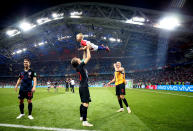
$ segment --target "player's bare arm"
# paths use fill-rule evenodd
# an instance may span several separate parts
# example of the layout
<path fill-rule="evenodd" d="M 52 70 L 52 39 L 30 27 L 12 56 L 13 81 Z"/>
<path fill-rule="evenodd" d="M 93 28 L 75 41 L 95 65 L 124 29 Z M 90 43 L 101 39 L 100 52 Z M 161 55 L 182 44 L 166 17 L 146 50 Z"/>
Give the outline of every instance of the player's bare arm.
<path fill-rule="evenodd" d="M 36 92 L 35 91 L 37 84 L 37 78 L 35 77 L 33 77 L 33 81 L 34 81 L 33 85 L 32 92 Z"/>
<path fill-rule="evenodd" d="M 86 51 L 86 58 L 85 58 L 84 62 L 86 65 L 91 58 L 90 51 L 90 46 L 87 46 Z"/>
<path fill-rule="evenodd" d="M 81 51 L 82 50 L 86 50 L 87 46 L 83 46 L 85 47 L 81 47 L 77 50 Z"/>
<path fill-rule="evenodd" d="M 17 82 L 15 88 L 16 93 L 17 91 L 17 89 L 18 87 L 21 82 L 21 78 L 19 78 Z"/>
<path fill-rule="evenodd" d="M 108 83 L 107 84 L 107 85 L 111 85 L 110 84 L 115 82 L 115 75 L 114 78 Z"/>
<path fill-rule="evenodd" d="M 83 54 L 83 58 L 85 61 L 86 57 L 86 50 L 84 50 Z"/>

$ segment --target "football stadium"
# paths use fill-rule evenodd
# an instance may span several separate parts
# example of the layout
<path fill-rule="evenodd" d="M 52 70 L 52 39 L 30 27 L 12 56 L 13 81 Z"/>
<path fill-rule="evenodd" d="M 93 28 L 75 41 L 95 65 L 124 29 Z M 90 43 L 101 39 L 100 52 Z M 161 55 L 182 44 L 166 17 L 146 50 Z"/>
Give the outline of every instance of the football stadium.
<path fill-rule="evenodd" d="M 51 0 L 27 1 L 17 0 L 12 3 L 6 2 L 10 7 L 5 7 L 12 14 L 4 14 L 3 18 L 7 17 L 7 21 L 1 19 L 0 26 L 0 131 L 32 131 L 36 130 L 44 131 L 48 130 L 59 131 L 193 131 L 193 15 L 192 11 L 193 4 L 191 0 L 180 0 L 158 1 L 147 0 L 113 1 L 65 1 Z M 23 17 L 22 13 L 24 10 L 32 13 L 25 12 Z"/>

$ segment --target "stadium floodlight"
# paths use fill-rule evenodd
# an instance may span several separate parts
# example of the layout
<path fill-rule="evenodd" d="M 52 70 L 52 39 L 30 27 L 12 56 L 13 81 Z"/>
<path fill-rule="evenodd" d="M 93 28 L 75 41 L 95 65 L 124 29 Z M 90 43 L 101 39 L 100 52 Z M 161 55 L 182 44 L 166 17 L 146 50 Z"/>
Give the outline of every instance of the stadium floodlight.
<path fill-rule="evenodd" d="M 28 23 L 29 22 L 21 22 L 19 26 L 23 31 L 28 31 L 35 27 L 36 27 L 36 25 Z"/>
<path fill-rule="evenodd" d="M 82 12 L 81 12 L 73 11 L 75 12 L 71 12 L 70 15 L 71 18 L 81 18 L 82 14 Z"/>
<path fill-rule="evenodd" d="M 41 42 L 38 44 L 39 46 L 44 45 L 44 42 Z"/>
<path fill-rule="evenodd" d="M 53 18 L 57 18 L 58 16 L 58 14 L 57 13 L 53 13 L 52 16 Z"/>
<path fill-rule="evenodd" d="M 145 18 L 141 17 L 132 17 L 132 21 L 137 22 L 145 22 Z"/>
<path fill-rule="evenodd" d="M 16 51 L 17 54 L 19 54 L 23 51 L 21 50 Z"/>
<path fill-rule="evenodd" d="M 75 12 L 71 12 L 70 15 L 73 16 L 81 16 L 82 14 L 81 10 L 80 12 L 77 11 L 73 11 Z"/>
<path fill-rule="evenodd" d="M 54 20 L 65 18 L 63 17 L 64 15 L 64 13 L 53 13 L 52 16 Z"/>
<path fill-rule="evenodd" d="M 19 30 L 13 29 L 15 30 L 7 30 L 6 34 L 11 37 L 12 37 L 21 33 Z"/>
<path fill-rule="evenodd" d="M 118 39 L 111 37 L 110 36 L 109 41 L 114 42 L 121 42 L 121 39 Z"/>
<path fill-rule="evenodd" d="M 28 49 L 24 48 L 23 49 L 22 51 L 26 51 Z"/>
<path fill-rule="evenodd" d="M 154 27 L 160 28 L 168 30 L 173 30 L 177 27 L 180 26 L 180 22 L 178 18 L 174 16 L 169 16 L 167 17 L 166 17 L 161 20 L 160 21 L 158 24 L 154 25 Z"/>
<path fill-rule="evenodd" d="M 104 37 L 102 38 L 105 40 L 108 38 Z"/>
<path fill-rule="evenodd" d="M 144 23 L 146 20 L 145 18 L 141 17 L 134 16 L 136 17 L 132 17 L 132 18 L 125 21 L 124 22 L 126 23 L 140 25 L 144 25 Z M 148 21 L 149 20 L 147 20 L 147 21 Z"/>
<path fill-rule="evenodd" d="M 15 55 L 17 53 L 13 52 L 12 55 Z"/>
<path fill-rule="evenodd" d="M 69 16 L 72 18 L 81 18 L 81 16 Z"/>
<path fill-rule="evenodd" d="M 43 44 L 45 44 L 49 42 L 45 41 L 43 42 L 39 42 L 37 45 L 35 42 L 34 47 L 45 45 Z"/>
<path fill-rule="evenodd" d="M 117 41 L 116 40 L 115 38 L 111 37 L 108 39 L 113 42 Z"/>
<path fill-rule="evenodd" d="M 117 39 L 117 42 L 121 42 L 121 40 L 119 39 Z"/>
<path fill-rule="evenodd" d="M 134 21 L 131 19 L 129 19 L 124 22 L 126 23 L 139 25 L 144 25 L 144 23 L 142 22 Z"/>
<path fill-rule="evenodd" d="M 37 19 L 38 26 L 39 25 L 40 25 L 48 22 L 52 20 L 50 19 L 46 17 L 47 18 L 43 18 Z"/>

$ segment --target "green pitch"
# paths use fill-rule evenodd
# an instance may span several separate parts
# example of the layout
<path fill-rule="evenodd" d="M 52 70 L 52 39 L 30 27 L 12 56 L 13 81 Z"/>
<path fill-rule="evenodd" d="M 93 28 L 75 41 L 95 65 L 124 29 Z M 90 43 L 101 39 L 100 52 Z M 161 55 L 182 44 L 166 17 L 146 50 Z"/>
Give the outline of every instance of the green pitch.
<path fill-rule="evenodd" d="M 62 128 L 79 129 L 92 130 L 115 131 L 144 131 L 142 130 L 150 131 L 148 130 L 156 131 L 175 130 L 184 131 L 193 130 L 193 93 L 182 92 L 166 91 L 162 91 L 139 89 L 127 89 L 126 93 L 127 93 L 126 97 L 133 113 L 129 114 L 125 111 L 120 113 L 115 112 L 119 109 L 119 107 L 115 93 L 115 88 L 90 88 L 90 92 L 92 101 L 88 110 L 88 117 L 90 122 L 94 124 L 94 127 L 82 127 L 79 118 L 79 109 L 80 101 L 78 92 L 78 88 L 75 89 L 75 94 L 70 93 L 65 93 L 64 89 L 59 89 L 59 93 L 54 93 L 54 88 L 48 93 L 45 88 L 38 88 L 34 94 L 33 105 L 33 111 L 32 113 L 35 119 L 30 121 L 27 117 L 27 104 L 25 100 L 25 112 L 26 116 L 18 120 L 15 120 L 19 113 L 17 94 L 13 89 L 0 89 L 0 123 L 13 124 L 31 126 L 51 127 Z M 24 129 L 4 127 L 0 127 L 0 130 L 24 130 Z"/>

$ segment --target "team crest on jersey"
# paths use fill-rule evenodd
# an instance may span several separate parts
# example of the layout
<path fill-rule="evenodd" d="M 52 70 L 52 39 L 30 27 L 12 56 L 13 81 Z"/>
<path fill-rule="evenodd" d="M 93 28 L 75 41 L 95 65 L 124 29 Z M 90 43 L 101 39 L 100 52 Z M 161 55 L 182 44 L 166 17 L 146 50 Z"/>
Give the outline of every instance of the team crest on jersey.
<path fill-rule="evenodd" d="M 28 72 L 28 78 L 31 78 L 31 72 Z"/>

